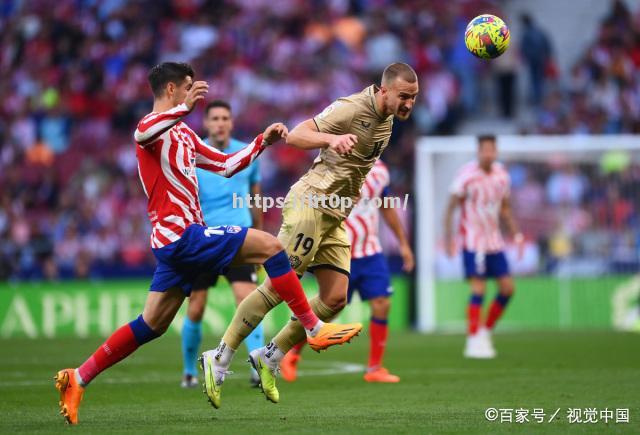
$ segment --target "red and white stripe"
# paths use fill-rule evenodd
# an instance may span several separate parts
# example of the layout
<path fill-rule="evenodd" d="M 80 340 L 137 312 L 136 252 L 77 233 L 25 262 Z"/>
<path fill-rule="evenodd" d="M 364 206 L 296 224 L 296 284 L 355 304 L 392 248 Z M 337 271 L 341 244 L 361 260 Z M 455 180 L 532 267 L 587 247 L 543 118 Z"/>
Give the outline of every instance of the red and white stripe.
<path fill-rule="evenodd" d="M 351 244 L 351 254 L 352 258 L 360 258 L 370 256 L 382 252 L 382 248 L 379 238 L 379 210 L 370 199 L 377 198 L 383 199 L 382 194 L 385 188 L 389 185 L 390 179 L 389 172 L 385 164 L 378 159 L 375 164 L 368 174 L 361 189 L 359 201 L 353 209 L 345 222 L 347 231 Z"/>
<path fill-rule="evenodd" d="M 160 248 L 178 240 L 189 225 L 204 223 L 198 197 L 198 185 L 195 168 L 199 167 L 229 177 L 248 166 L 263 150 L 261 134 L 245 148 L 233 154 L 225 154 L 203 143 L 199 136 L 180 119 L 190 112 L 186 106 L 182 104 L 164 113 L 152 113 L 144 117 L 139 123 L 134 136 L 137 144 L 138 171 L 145 193 L 149 199 L 148 212 L 152 225 L 151 244 L 152 248 Z"/>
<path fill-rule="evenodd" d="M 463 199 L 459 228 L 465 249 L 475 252 L 492 253 L 504 250 L 504 242 L 500 229 L 500 211 L 503 200 L 509 196 L 510 190 L 510 177 L 502 163 L 494 162 L 489 173 L 485 172 L 475 160 L 463 166 L 458 173 L 451 186 L 451 193 Z"/>

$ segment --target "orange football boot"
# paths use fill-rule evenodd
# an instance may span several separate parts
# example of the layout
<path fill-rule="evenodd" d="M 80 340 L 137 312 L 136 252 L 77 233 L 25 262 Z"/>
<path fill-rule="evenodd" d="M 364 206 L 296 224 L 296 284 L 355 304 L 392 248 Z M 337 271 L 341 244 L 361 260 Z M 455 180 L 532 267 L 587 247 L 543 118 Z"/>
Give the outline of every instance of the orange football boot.
<path fill-rule="evenodd" d="M 73 368 L 60 370 L 54 377 L 56 389 L 60 392 L 60 398 L 59 403 L 60 409 L 60 413 L 65 419 L 68 424 L 78 424 L 78 410 L 83 397 L 84 389 L 76 380 Z"/>
<path fill-rule="evenodd" d="M 380 367 L 372 371 L 365 373 L 364 378 L 365 382 L 380 383 L 396 383 L 400 381 L 400 378 L 397 376 L 389 373 L 387 369 L 382 367 Z"/>
<path fill-rule="evenodd" d="M 301 359 L 301 355 L 297 352 L 289 351 L 280 362 L 280 374 L 283 379 L 288 382 L 294 382 L 297 378 L 297 365 Z"/>
<path fill-rule="evenodd" d="M 324 323 L 318 332 L 315 337 L 307 336 L 307 341 L 311 348 L 317 352 L 325 349 L 331 346 L 348 342 L 355 336 L 359 334 L 362 329 L 362 323 L 343 324 Z"/>

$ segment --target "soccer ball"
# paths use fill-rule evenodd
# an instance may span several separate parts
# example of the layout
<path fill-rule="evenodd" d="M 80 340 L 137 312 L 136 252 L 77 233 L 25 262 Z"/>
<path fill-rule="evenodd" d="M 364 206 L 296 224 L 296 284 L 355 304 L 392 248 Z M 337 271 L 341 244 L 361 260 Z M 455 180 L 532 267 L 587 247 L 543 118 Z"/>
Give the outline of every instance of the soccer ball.
<path fill-rule="evenodd" d="M 468 50 L 477 57 L 484 59 L 492 59 L 498 57 L 506 51 L 509 45 L 510 39 L 510 33 L 508 28 L 502 19 L 496 16 L 487 14 L 483 14 L 478 16 L 471 20 L 467 26 L 465 33 L 465 43 Z"/>

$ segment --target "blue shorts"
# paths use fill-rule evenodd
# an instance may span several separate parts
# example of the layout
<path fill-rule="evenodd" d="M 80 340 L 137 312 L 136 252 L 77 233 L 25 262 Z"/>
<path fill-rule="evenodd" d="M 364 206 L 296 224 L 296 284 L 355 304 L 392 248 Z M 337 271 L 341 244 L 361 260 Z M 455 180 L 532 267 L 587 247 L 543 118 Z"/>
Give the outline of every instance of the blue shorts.
<path fill-rule="evenodd" d="M 504 252 L 502 251 L 496 253 L 486 254 L 463 250 L 463 258 L 466 280 L 473 277 L 485 279 L 490 278 L 500 278 L 510 274 L 509 267 Z"/>
<path fill-rule="evenodd" d="M 185 231 L 179 240 L 160 248 L 152 250 L 157 260 L 157 264 L 150 287 L 150 291 L 163 292 L 172 287 L 181 287 L 186 296 L 190 294 L 193 283 L 202 272 L 210 272 L 215 275 L 226 273 L 229 265 L 244 242 L 248 228 L 236 226 L 227 226 L 207 227 L 197 224 L 192 224 Z"/>
<path fill-rule="evenodd" d="M 348 301 L 350 302 L 354 291 L 358 291 L 362 300 L 367 300 L 379 297 L 390 297 L 393 291 L 390 282 L 390 274 L 386 259 L 383 254 L 379 253 L 371 256 L 364 257 L 351 260 L 351 266 L 348 291 Z"/>

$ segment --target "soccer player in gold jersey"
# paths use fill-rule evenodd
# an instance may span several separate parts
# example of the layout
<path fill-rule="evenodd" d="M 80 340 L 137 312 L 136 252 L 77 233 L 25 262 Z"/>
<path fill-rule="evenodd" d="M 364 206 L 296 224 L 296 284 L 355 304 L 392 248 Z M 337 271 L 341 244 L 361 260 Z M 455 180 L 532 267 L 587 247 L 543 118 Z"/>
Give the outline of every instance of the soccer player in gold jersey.
<path fill-rule="evenodd" d="M 417 74 L 408 64 L 394 62 L 384 70 L 380 85 L 371 85 L 361 92 L 336 100 L 317 116 L 301 123 L 290 132 L 287 141 L 290 145 L 306 150 L 321 149 L 310 170 L 289 190 L 283 209 L 283 220 L 278 238 L 287 251 L 292 268 L 301 276 L 307 270 L 315 275 L 319 285 L 319 295 L 309 300 L 312 309 L 320 319 L 327 321 L 334 318 L 346 305 L 350 263 L 350 244 L 346 233 L 344 221 L 357 201 L 366 176 L 389 143 L 394 117 L 405 121 L 410 115 L 419 91 Z M 243 340 L 274 306 L 282 301 L 267 279 L 240 304 L 218 347 L 203 354 L 204 359 L 213 362 L 204 366 L 205 376 L 211 379 L 223 379 L 235 351 Z M 250 353 L 249 360 L 260 376 L 262 390 L 269 401 L 279 402 L 279 393 L 275 384 L 275 377 L 280 361 L 290 348 L 305 338 L 305 332 L 299 321 L 294 318 L 267 345 Z M 216 398 L 207 392 L 210 399 L 220 402 L 220 382 L 215 390 Z"/>

